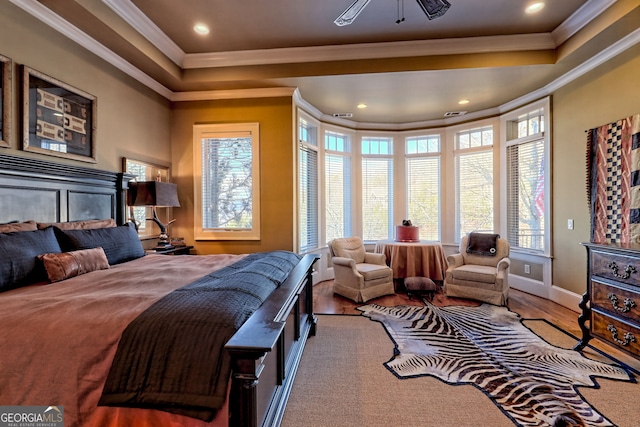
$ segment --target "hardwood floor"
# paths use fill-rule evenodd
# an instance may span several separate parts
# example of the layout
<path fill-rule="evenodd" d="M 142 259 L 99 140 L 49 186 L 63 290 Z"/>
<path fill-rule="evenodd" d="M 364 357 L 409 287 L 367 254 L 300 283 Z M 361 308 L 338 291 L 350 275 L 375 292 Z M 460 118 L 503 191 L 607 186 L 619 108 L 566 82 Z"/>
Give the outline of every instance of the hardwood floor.
<path fill-rule="evenodd" d="M 577 337 L 582 336 L 577 321 L 579 314 L 556 303 L 515 289 L 510 289 L 508 307 L 524 318 L 537 318 L 544 319 Z M 364 304 L 358 304 L 346 298 L 333 294 L 332 288 L 333 280 L 318 283 L 314 287 L 314 312 L 320 314 L 360 314 L 356 307 Z M 622 351 L 597 339 L 592 339 L 589 344 L 598 349 L 608 354 L 640 372 L 640 360 L 636 359 Z M 415 298 L 410 299 L 405 292 L 399 291 L 394 295 L 385 296 L 368 301 L 367 303 L 374 303 L 385 306 L 406 305 L 423 305 L 422 301 Z M 439 291 L 434 297 L 434 304 L 441 306 L 448 305 L 477 305 L 479 302 L 457 298 L 448 298 Z"/>

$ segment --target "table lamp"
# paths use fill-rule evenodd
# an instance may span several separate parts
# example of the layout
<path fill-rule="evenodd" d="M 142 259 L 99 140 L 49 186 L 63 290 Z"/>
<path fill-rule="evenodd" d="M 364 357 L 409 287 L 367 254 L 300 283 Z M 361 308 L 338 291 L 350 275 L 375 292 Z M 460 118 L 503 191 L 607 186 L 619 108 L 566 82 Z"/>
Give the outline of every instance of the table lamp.
<path fill-rule="evenodd" d="M 127 194 L 127 204 L 130 206 L 144 206 L 152 208 L 152 218 L 147 218 L 147 220 L 152 220 L 157 224 L 160 230 L 159 240 L 156 246 L 152 250 L 159 250 L 170 249 L 173 247 L 169 241 L 169 237 L 167 233 L 167 227 L 176 220 L 170 220 L 167 224 L 163 224 L 158 217 L 156 207 L 180 207 L 177 192 L 177 184 L 158 181 L 143 181 L 141 182 L 130 182 Z"/>

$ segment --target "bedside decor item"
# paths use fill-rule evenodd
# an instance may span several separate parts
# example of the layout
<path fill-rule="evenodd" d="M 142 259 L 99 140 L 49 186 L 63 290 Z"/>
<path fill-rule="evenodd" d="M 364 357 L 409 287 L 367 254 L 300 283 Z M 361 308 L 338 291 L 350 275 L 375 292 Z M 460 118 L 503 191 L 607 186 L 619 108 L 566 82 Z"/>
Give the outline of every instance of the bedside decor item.
<path fill-rule="evenodd" d="M 154 250 L 169 249 L 174 247 L 170 243 L 166 228 L 176 220 L 174 219 L 165 224 L 161 222 L 157 214 L 156 207 L 181 207 L 177 195 L 177 184 L 158 181 L 144 181 L 142 182 L 130 182 L 127 194 L 127 206 L 148 206 L 152 208 L 152 218 L 147 218 L 147 220 L 152 220 L 157 224 L 160 230 L 159 240 Z"/>
<path fill-rule="evenodd" d="M 23 89 L 23 139 L 22 144 L 23 150 L 88 162 L 96 163 L 96 153 L 95 141 L 97 122 L 97 98 L 90 94 L 26 66 L 22 66 Z"/>
<path fill-rule="evenodd" d="M 12 69 L 12 60 L 2 55 L 0 55 L 0 146 L 6 147 L 10 147 L 9 139 L 10 141 L 11 107 L 11 91 Z"/>
<path fill-rule="evenodd" d="M 396 226 L 396 241 L 403 242 L 417 242 L 420 240 L 419 235 L 419 227 L 413 226 L 411 220 L 403 220 L 402 225 Z"/>

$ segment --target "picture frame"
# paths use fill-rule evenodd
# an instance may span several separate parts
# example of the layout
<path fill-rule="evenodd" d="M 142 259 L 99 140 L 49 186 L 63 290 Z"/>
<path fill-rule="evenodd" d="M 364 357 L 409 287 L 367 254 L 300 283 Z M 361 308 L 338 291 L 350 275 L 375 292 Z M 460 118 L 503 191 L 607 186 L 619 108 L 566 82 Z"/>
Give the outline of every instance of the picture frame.
<path fill-rule="evenodd" d="M 22 65 L 23 93 L 23 131 L 22 150 L 92 163 L 96 163 L 97 101 L 96 97 L 88 93 L 28 67 Z"/>
<path fill-rule="evenodd" d="M 11 111 L 12 75 L 13 63 L 11 59 L 0 54 L 0 147 L 10 147 L 11 129 Z"/>

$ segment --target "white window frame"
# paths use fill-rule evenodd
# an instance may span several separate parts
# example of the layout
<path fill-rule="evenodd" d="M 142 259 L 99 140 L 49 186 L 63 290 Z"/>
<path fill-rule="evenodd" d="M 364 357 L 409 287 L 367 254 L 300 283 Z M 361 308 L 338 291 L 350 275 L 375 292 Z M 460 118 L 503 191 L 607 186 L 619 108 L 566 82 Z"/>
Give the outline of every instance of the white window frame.
<path fill-rule="evenodd" d="M 459 202 L 460 198 L 459 177 L 459 162 L 460 156 L 482 153 L 491 153 L 492 163 L 491 167 L 493 180 L 492 185 L 492 207 L 493 211 L 492 214 L 491 228 L 480 230 L 468 230 L 472 231 L 494 232 L 496 225 L 496 209 L 495 202 L 496 184 L 495 161 L 494 148 L 496 145 L 497 137 L 496 126 L 490 123 L 478 122 L 472 122 L 463 127 L 459 127 L 455 129 L 453 134 L 454 140 L 454 153 L 453 172 L 455 192 L 454 205 L 455 214 L 454 235 L 454 242 L 459 243 L 463 234 L 463 230 L 461 230 L 460 209 Z M 461 133 L 471 133 L 479 130 L 481 131 L 487 128 L 491 128 L 493 135 L 491 145 L 482 145 L 474 147 L 469 147 L 461 148 L 459 138 Z"/>
<path fill-rule="evenodd" d="M 345 230 L 344 235 L 339 237 L 347 237 L 356 234 L 354 222 L 356 215 L 355 203 L 356 185 L 355 178 L 356 174 L 354 158 L 355 133 L 351 130 L 335 126 L 328 126 L 324 125 L 321 131 L 321 140 L 318 142 L 321 147 L 321 159 L 320 163 L 321 175 L 321 187 L 320 192 L 322 196 L 321 212 L 321 242 L 328 243 L 329 238 L 327 234 L 328 221 L 327 220 L 327 207 L 328 201 L 326 196 L 327 186 L 327 171 L 326 158 L 328 154 L 342 156 L 348 161 L 350 174 L 345 178 L 348 178 L 348 200 L 345 200 L 345 209 L 348 209 L 348 218 L 343 218 Z M 338 133 L 348 136 L 347 142 L 348 146 L 345 151 L 334 151 L 326 148 L 326 137 L 327 133 Z"/>
<path fill-rule="evenodd" d="M 396 181 L 395 172 L 398 159 L 395 151 L 396 143 L 396 138 L 391 134 L 384 134 L 372 132 L 368 132 L 358 136 L 358 158 L 357 162 L 359 171 L 358 178 L 359 203 L 358 218 L 361 230 L 361 235 L 366 243 L 374 241 L 365 237 L 365 222 L 364 217 L 365 213 L 364 202 L 364 191 L 363 187 L 364 177 L 364 164 L 366 160 L 386 160 L 392 169 L 388 175 L 392 181 L 386 185 L 389 191 L 387 230 L 387 237 L 380 240 L 393 239 L 395 236 L 395 202 L 396 198 L 395 193 Z M 362 149 L 363 140 L 383 140 L 389 144 L 390 148 L 389 153 L 383 154 L 376 153 L 370 154 L 363 154 Z"/>
<path fill-rule="evenodd" d="M 552 199 L 551 173 L 552 167 L 552 155 L 551 138 L 552 130 L 550 98 L 546 97 L 538 101 L 519 108 L 501 116 L 501 131 L 500 142 L 501 158 L 500 179 L 502 191 L 500 193 L 501 214 L 502 218 L 500 232 L 503 237 L 507 238 L 507 216 L 508 210 L 507 177 L 507 146 L 535 139 L 543 138 L 545 154 L 544 175 L 544 186 L 545 190 L 544 207 L 545 212 L 544 223 L 544 251 L 533 251 L 516 247 L 510 247 L 510 257 L 512 261 L 512 268 L 509 279 L 510 286 L 533 294 L 548 298 L 550 297 L 552 281 L 552 217 L 551 213 Z M 543 135 L 535 135 L 531 138 L 514 138 L 509 140 L 508 126 L 520 116 L 539 109 L 543 110 L 545 125 Z M 514 274 L 516 269 L 516 264 L 538 264 L 542 266 L 542 281 L 540 282 L 518 274 Z"/>
<path fill-rule="evenodd" d="M 404 155 L 401 157 L 404 161 L 404 191 L 397 188 L 393 195 L 404 200 L 404 213 L 403 218 L 412 220 L 414 225 L 420 227 L 425 226 L 409 213 L 410 197 L 409 192 L 411 185 L 409 173 L 409 164 L 411 160 L 420 159 L 436 159 L 438 163 L 438 172 L 437 191 L 438 195 L 437 218 L 437 238 L 433 241 L 441 241 L 442 237 L 442 223 L 443 201 L 442 187 L 443 177 L 443 139 L 441 133 L 435 133 L 426 132 L 413 135 L 405 135 L 402 149 Z M 424 150 L 420 150 L 410 153 L 408 151 L 408 141 L 417 139 L 437 139 L 438 143 L 438 151 Z M 420 238 L 423 240 L 433 240 L 428 238 L 422 232 Z M 434 182 L 429 184 L 434 187 Z"/>
<path fill-rule="evenodd" d="M 297 201 L 298 205 L 298 231 L 297 248 L 299 253 L 304 253 L 315 250 L 319 247 L 321 239 L 320 227 L 322 215 L 320 207 L 320 196 L 322 187 L 320 178 L 321 162 L 320 144 L 323 142 L 321 135 L 320 123 L 303 112 L 302 110 L 298 109 L 298 124 L 297 129 L 298 150 L 297 160 L 300 162 L 300 150 L 316 151 L 316 177 L 306 177 L 307 182 L 315 181 L 316 198 L 315 203 L 317 209 L 316 216 L 316 241 L 306 245 L 302 245 L 302 224 L 303 220 L 302 217 L 303 213 L 301 206 L 302 201 L 299 196 Z M 307 123 L 315 129 L 315 141 L 304 141 L 300 131 L 303 123 Z M 297 189 L 300 196 L 302 182 L 303 178 L 301 174 L 308 171 L 302 171 L 300 163 L 298 163 L 298 182 Z M 307 216 L 306 221 L 311 220 Z"/>
<path fill-rule="evenodd" d="M 194 125 L 193 155 L 194 160 L 194 240 L 260 240 L 260 178 L 259 123 L 234 123 L 232 124 L 208 124 Z M 252 146 L 252 178 L 252 186 L 251 190 L 252 200 L 252 223 L 251 228 L 240 229 L 208 228 L 203 227 L 203 203 L 202 196 L 203 192 L 202 155 L 202 140 L 206 138 L 223 137 L 231 137 L 236 135 L 251 136 Z"/>

